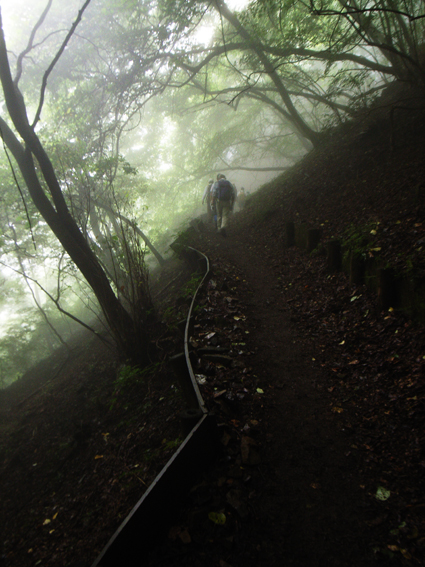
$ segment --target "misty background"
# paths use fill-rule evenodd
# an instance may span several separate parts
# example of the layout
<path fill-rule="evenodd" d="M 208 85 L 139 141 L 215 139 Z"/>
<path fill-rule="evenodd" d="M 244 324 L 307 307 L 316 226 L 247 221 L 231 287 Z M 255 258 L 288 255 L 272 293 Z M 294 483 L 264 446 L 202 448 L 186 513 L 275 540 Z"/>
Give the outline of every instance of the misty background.
<path fill-rule="evenodd" d="M 3 141 L 0 163 L 2 233 L 0 239 L 0 386 L 4 388 L 39 360 L 67 341 L 81 326 L 101 322 L 118 345 L 127 344 L 123 337 L 125 313 L 118 322 L 108 310 L 112 295 L 134 321 L 142 322 L 131 331 L 143 337 L 144 316 L 150 305 L 136 284 L 145 268 L 152 269 L 170 254 L 169 245 L 193 218 L 205 212 L 201 202 L 205 186 L 219 172 L 251 193 L 296 162 L 337 126 L 368 107 L 390 83 L 396 80 L 416 85 L 424 85 L 424 28 L 423 1 L 371 2 L 351 0 L 312 2 L 268 0 L 222 2 L 115 0 L 31 0 L 0 1 L 4 42 L 0 45 L 2 90 L 1 130 Z M 106 276 L 102 289 L 96 289 L 76 251 L 67 247 L 67 238 L 77 230 L 88 245 L 97 268 Z M 52 227 L 65 209 L 74 223 L 66 237 Z M 29 153 L 35 162 L 32 171 L 25 169 Z M 50 162 L 56 179 L 48 176 Z"/>

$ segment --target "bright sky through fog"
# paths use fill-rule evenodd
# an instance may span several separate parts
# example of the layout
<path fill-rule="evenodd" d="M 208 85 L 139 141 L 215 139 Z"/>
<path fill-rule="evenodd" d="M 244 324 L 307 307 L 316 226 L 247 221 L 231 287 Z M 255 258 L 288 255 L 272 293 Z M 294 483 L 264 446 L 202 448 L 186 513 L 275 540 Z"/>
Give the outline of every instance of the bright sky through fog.
<path fill-rule="evenodd" d="M 0 4 L 3 21 L 3 25 L 7 40 L 16 34 L 20 36 L 24 28 L 32 26 L 45 7 L 45 3 L 41 0 L 37 0 L 37 3 L 32 0 L 0 0 Z M 196 41 L 207 45 L 210 41 L 214 31 L 212 25 L 200 25 L 195 36 Z M 233 11 L 238 11 L 243 9 L 249 4 L 250 0 L 227 0 L 226 5 Z M 67 0 L 75 5 L 75 13 L 77 13 L 82 0 Z M 53 4 L 52 13 L 60 7 L 62 0 L 55 0 Z M 24 23 L 22 19 L 22 15 L 29 16 L 31 13 L 31 17 Z"/>
<path fill-rule="evenodd" d="M 212 38 L 214 31 L 214 24 L 204 24 L 199 26 L 194 36 L 196 41 L 205 45 L 209 44 Z M 250 2 L 252 0 L 227 0 L 226 4 L 231 11 L 239 11 L 246 7 Z"/>
<path fill-rule="evenodd" d="M 226 3 L 229 8 L 233 11 L 235 10 L 237 11 L 242 9 L 249 4 L 250 0 L 228 0 Z"/>

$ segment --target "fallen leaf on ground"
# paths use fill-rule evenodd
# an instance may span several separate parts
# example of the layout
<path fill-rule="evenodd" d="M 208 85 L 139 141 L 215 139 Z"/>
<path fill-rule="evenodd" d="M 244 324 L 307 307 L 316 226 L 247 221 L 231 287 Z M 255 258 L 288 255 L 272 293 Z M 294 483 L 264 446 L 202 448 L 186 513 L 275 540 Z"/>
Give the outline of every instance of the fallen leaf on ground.
<path fill-rule="evenodd" d="M 224 525 L 226 522 L 226 517 L 224 513 L 220 512 L 209 512 L 208 514 L 208 518 L 213 522 L 218 525 Z"/>
<path fill-rule="evenodd" d="M 376 492 L 375 496 L 377 500 L 383 501 L 387 500 L 390 496 L 391 494 L 390 490 L 386 489 L 385 487 L 379 486 Z"/>

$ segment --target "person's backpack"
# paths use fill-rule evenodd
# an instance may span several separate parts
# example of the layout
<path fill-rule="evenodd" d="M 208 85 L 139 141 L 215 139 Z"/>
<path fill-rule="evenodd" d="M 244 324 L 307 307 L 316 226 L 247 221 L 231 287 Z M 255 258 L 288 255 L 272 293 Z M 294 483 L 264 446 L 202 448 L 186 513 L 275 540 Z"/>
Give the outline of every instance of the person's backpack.
<path fill-rule="evenodd" d="M 233 195 L 233 187 L 231 183 L 226 179 L 220 179 L 218 182 L 218 199 L 222 201 L 230 201 Z"/>

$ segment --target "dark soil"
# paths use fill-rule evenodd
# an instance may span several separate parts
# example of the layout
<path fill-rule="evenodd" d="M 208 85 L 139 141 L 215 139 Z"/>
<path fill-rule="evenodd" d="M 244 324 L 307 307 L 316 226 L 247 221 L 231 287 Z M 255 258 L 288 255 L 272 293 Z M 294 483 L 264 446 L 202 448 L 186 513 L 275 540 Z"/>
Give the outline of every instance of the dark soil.
<path fill-rule="evenodd" d="M 13 566 L 27 566 L 90 565 L 149 485 L 175 451 L 183 437 L 178 415 L 185 407 L 164 359 L 177 344 L 180 349 L 183 335 L 180 331 L 164 325 L 152 332 L 152 347 L 156 348 L 157 360 L 143 372 L 120 361 L 114 349 L 104 344 L 88 332 L 74 339 L 69 350 L 63 349 L 39 364 L 0 394 L 0 446 L 2 461 L 0 472 L 0 492 L 2 496 L 0 523 L 2 530 L 0 565 Z M 181 261 L 170 261 L 162 271 L 162 279 L 153 276 L 152 289 L 156 306 L 166 318 L 183 318 L 187 310 L 187 297 L 182 296 L 192 271 Z"/>
<path fill-rule="evenodd" d="M 225 238 L 207 224 L 198 234 L 192 231 L 191 244 L 210 256 L 213 274 L 199 297 L 192 337 L 195 370 L 208 408 L 216 414 L 223 448 L 216 465 L 195 486 L 161 546 L 143 563 L 151 565 L 225 566 L 296 566 L 425 565 L 424 475 L 425 471 L 425 328 L 399 312 L 379 309 L 376 296 L 364 286 L 351 286 L 344 273 L 329 273 L 325 256 L 284 247 L 284 221 L 293 220 L 323 228 L 324 238 L 345 237 L 351 225 L 369 239 L 368 248 L 378 249 L 383 260 L 401 271 L 423 275 L 425 114 L 411 93 L 386 94 L 373 111 L 326 137 L 322 145 L 287 174 L 257 192 L 231 221 Z M 16 387 L 2 394 L 1 448 L 5 458 L 0 474 L 2 501 L 2 565 L 89 565 L 161 465 L 169 457 L 181 436 L 177 415 L 183 405 L 168 369 L 127 379 L 125 386 L 116 382 L 118 361 L 111 351 L 89 342 L 68 360 L 57 358 L 54 370 L 46 368 L 38 374 L 52 380 L 26 400 Z M 169 325 L 154 338 L 162 360 L 179 349 L 178 321 L 184 314 L 190 276 L 177 260 L 157 284 L 157 300 Z M 202 346 L 219 347 L 218 354 L 198 354 Z"/>

